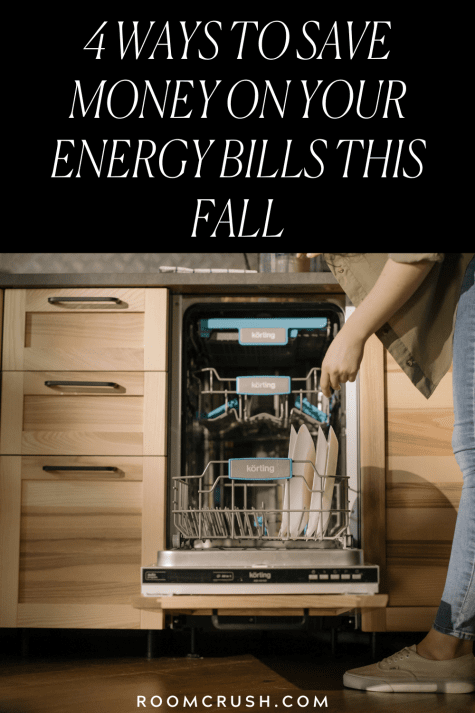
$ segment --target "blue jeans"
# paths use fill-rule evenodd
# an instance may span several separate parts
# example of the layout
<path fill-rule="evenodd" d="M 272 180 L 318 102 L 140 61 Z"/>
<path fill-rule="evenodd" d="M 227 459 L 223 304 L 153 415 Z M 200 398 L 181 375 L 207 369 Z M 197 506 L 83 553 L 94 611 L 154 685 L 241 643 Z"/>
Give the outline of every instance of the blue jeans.
<path fill-rule="evenodd" d="M 464 480 L 444 592 L 433 626 L 435 630 L 461 639 L 475 640 L 475 421 L 474 417 L 475 407 L 475 286 L 474 282 L 475 258 L 473 258 L 467 268 L 463 281 L 456 319 L 453 346 L 453 393 L 455 418 L 452 445 L 457 462 L 462 472 Z"/>

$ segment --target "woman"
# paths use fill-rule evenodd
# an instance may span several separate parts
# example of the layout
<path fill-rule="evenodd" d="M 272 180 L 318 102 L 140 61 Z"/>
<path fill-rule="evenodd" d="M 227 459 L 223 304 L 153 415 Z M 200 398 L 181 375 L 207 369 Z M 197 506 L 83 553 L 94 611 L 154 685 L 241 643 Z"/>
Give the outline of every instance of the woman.
<path fill-rule="evenodd" d="M 432 628 L 419 644 L 408 647 L 379 663 L 345 672 L 343 681 L 346 686 L 371 691 L 409 691 L 470 692 L 475 690 L 475 672 L 473 650 L 475 635 L 475 430 L 474 421 L 475 399 L 475 258 L 472 253 L 419 253 L 395 254 L 366 253 L 362 254 L 324 254 L 329 266 L 356 308 L 329 348 L 322 364 L 321 391 L 328 397 L 345 382 L 355 380 L 362 360 L 366 340 L 375 332 L 418 389 L 428 398 L 450 366 L 453 353 L 453 388 L 455 419 L 452 446 L 464 480 L 445 588 Z M 308 258 L 321 253 L 306 253 Z M 453 331 L 454 313 L 457 322 Z"/>

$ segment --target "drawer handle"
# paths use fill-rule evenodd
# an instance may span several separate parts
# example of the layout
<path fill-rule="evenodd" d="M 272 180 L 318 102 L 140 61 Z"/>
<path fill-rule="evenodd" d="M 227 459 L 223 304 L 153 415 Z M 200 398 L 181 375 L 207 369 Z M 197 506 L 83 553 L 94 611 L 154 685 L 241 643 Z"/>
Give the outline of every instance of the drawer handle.
<path fill-rule="evenodd" d="M 119 469 L 116 467 L 94 466 L 50 466 L 46 465 L 42 467 L 44 471 L 99 471 L 115 472 Z"/>
<path fill-rule="evenodd" d="M 90 297 L 78 297 L 73 296 L 71 297 L 49 297 L 48 302 L 52 304 L 59 302 L 113 302 L 117 304 L 121 302 L 120 298 L 108 296 Z"/>
<path fill-rule="evenodd" d="M 119 387 L 119 384 L 112 382 L 106 382 L 84 381 L 53 381 L 49 380 L 44 382 L 45 386 L 49 387 L 56 386 L 98 386 L 115 388 Z"/>
<path fill-rule="evenodd" d="M 282 622 L 282 619 L 276 618 L 277 622 L 256 622 L 256 617 L 250 617 L 255 621 L 248 623 L 224 623 L 219 620 L 217 609 L 212 609 L 213 613 L 211 619 L 212 625 L 219 630 L 299 630 L 307 628 L 309 621 L 309 611 L 307 607 L 304 611 L 304 615 L 298 622 Z"/>

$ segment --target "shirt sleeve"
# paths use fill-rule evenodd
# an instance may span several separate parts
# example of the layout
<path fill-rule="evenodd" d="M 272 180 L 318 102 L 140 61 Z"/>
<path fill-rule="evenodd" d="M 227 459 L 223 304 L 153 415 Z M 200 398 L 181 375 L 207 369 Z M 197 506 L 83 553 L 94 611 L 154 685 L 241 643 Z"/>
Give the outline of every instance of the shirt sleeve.
<path fill-rule="evenodd" d="M 388 256 L 391 259 L 396 262 L 403 263 L 412 263 L 421 261 L 425 260 L 433 262 L 442 262 L 444 259 L 444 253 L 389 253 Z"/>

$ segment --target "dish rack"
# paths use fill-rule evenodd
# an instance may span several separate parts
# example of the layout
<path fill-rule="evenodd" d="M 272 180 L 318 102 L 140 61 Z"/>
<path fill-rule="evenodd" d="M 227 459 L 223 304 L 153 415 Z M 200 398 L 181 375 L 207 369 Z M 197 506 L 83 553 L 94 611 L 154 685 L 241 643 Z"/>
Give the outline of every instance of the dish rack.
<path fill-rule="evenodd" d="M 334 322 L 327 314 L 321 317 L 296 315 L 292 317 L 277 315 L 273 318 L 265 317 L 245 317 L 234 315 L 196 319 L 193 337 L 199 344 L 197 351 L 201 353 L 208 363 L 221 367 L 238 367 L 252 364 L 260 370 L 271 362 L 274 368 L 287 367 L 301 360 L 312 359 L 316 364 L 321 362 L 332 338 Z M 256 327 L 258 331 L 275 330 L 281 335 L 274 334 L 275 340 L 265 341 L 265 335 L 255 336 L 249 333 Z"/>
<path fill-rule="evenodd" d="M 216 547 L 223 548 L 296 548 L 345 549 L 353 547 L 353 538 L 350 532 L 350 492 L 354 492 L 346 475 L 328 476 L 320 475 L 311 461 L 291 461 L 291 463 L 308 463 L 320 480 L 321 487 L 310 489 L 303 475 L 294 475 L 277 480 L 237 480 L 230 477 L 231 461 L 218 460 L 209 462 L 202 474 L 174 477 L 172 483 L 173 500 L 172 505 L 172 515 L 178 535 L 174 536 L 173 547 L 192 547 L 196 549 Z M 323 494 L 327 477 L 334 478 L 333 498 L 329 508 L 290 508 L 290 488 L 284 486 L 292 479 L 302 478 L 304 486 L 309 492 Z M 284 513 L 301 513 L 302 519 L 312 512 L 319 513 L 322 520 L 324 512 L 329 515 L 325 528 L 318 528 L 308 537 L 305 531 L 295 537 L 281 531 Z M 251 459 L 246 459 L 250 464 L 261 459 Z M 263 459 L 267 461 L 289 460 L 290 459 Z M 220 474 L 216 476 L 215 469 L 220 469 Z M 223 472 L 227 467 L 228 473 Z"/>
<path fill-rule="evenodd" d="M 214 367 L 207 367 L 193 373 L 192 378 L 197 399 L 197 420 L 209 430 L 228 430 L 238 425 L 255 424 L 265 421 L 279 428 L 288 429 L 291 423 L 305 424 L 314 430 L 317 425 L 325 427 L 329 422 L 333 406 L 339 395 L 326 398 L 318 388 L 319 367 L 313 367 L 305 377 L 275 376 L 266 376 L 222 378 Z M 253 406 L 256 399 L 268 398 L 268 409 L 253 413 Z M 243 391 L 252 379 L 262 384 L 251 392 Z M 273 385 L 274 389 L 270 388 L 269 383 Z"/>

